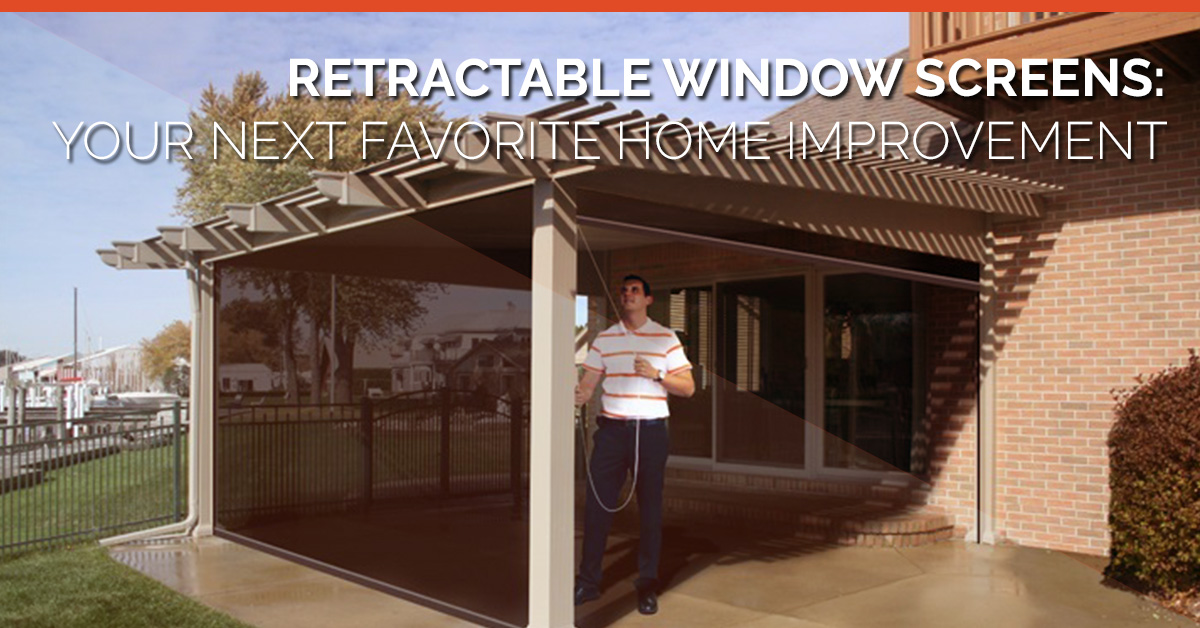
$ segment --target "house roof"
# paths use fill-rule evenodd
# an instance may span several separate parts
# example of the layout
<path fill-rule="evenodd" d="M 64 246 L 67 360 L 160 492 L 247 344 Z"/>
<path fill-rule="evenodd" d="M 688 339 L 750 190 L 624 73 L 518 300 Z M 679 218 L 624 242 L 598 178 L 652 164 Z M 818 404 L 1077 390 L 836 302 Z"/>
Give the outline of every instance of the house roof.
<path fill-rule="evenodd" d="M 35 358 L 9 364 L 3 367 L 7 373 L 14 373 L 26 371 L 36 371 L 48 365 L 53 365 L 60 361 L 70 358 L 73 354 L 64 354 L 59 356 Z"/>
<path fill-rule="evenodd" d="M 1055 186 L 957 167 L 880 156 L 865 149 L 853 160 L 824 153 L 800 160 L 788 157 L 789 138 L 754 131 L 741 159 L 710 152 L 702 159 L 693 151 L 674 161 L 652 150 L 649 158 L 631 151 L 619 158 L 620 122 L 626 138 L 652 133 L 674 154 L 684 153 L 681 137 L 715 125 L 646 114 L 638 110 L 615 115 L 613 103 L 595 105 L 579 100 L 561 103 L 523 116 L 488 114 L 481 122 L 489 128 L 463 133 L 464 154 L 484 153 L 480 159 L 468 160 L 449 150 L 436 157 L 409 155 L 378 163 L 350 173 L 313 172 L 313 184 L 251 205 L 225 205 L 227 214 L 188 226 L 160 227 L 158 236 L 142 240 L 113 242 L 113 248 L 96 251 L 106 264 L 121 269 L 183 269 L 189 260 L 214 262 L 399 217 L 529 187 L 540 179 L 561 180 L 599 170 L 695 178 L 795 190 L 809 190 L 1016 216 L 1038 216 L 1042 194 L 1059 189 Z M 559 126 L 557 147 L 542 128 L 536 154 L 520 160 L 507 153 L 500 157 L 486 149 L 502 123 L 586 122 L 588 126 Z M 572 143 L 576 134 L 595 145 L 597 160 L 579 160 L 560 147 Z"/>
<path fill-rule="evenodd" d="M 79 362 L 83 363 L 96 360 L 107 357 L 113 354 L 124 352 L 140 352 L 140 348 L 133 345 L 122 345 L 101 350 L 90 354 L 79 357 Z"/>
<path fill-rule="evenodd" d="M 788 123 L 794 123 L 799 136 L 801 124 L 807 122 L 819 140 L 823 140 L 835 125 L 852 121 L 872 122 L 875 129 L 879 129 L 884 121 L 902 122 L 912 132 L 925 122 L 937 122 L 949 129 L 954 122 L 959 129 L 966 129 L 967 122 L 926 104 L 919 99 L 905 96 L 903 72 L 899 72 L 893 91 L 886 97 L 876 93 L 868 97 L 855 90 L 848 90 L 838 98 L 818 97 L 814 94 L 768 118 L 777 134 L 787 134 Z M 932 155 L 938 153 L 942 144 L 941 133 L 921 133 L 917 142 L 923 154 Z M 901 141 L 905 135 L 902 128 L 889 126 L 886 137 L 890 141 Z M 855 141 L 865 141 L 871 137 L 867 128 L 857 128 L 854 134 Z M 904 48 L 886 58 L 908 60 L 908 49 Z M 919 159 L 914 153 L 910 158 Z"/>
<path fill-rule="evenodd" d="M 509 307 L 482 311 L 454 312 L 442 315 L 434 322 L 421 330 L 419 336 L 436 335 L 458 332 L 494 332 L 506 330 L 529 329 L 531 322 L 531 310 L 510 305 Z"/>
<path fill-rule="evenodd" d="M 457 370 L 459 366 L 463 364 L 473 357 L 485 351 L 496 355 L 514 367 L 520 369 L 529 369 L 530 348 L 527 343 L 520 343 L 504 342 L 500 343 L 484 340 L 475 346 L 452 365 L 451 370 Z"/>

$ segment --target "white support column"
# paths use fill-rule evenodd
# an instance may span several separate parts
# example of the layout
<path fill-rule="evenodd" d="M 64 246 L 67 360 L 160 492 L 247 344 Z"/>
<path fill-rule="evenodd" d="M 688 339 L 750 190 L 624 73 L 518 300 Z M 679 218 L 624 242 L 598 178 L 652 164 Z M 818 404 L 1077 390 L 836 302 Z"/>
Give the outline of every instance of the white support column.
<path fill-rule="evenodd" d="M 989 216 L 985 241 L 985 260 L 981 270 L 981 282 L 979 324 L 980 352 L 980 380 L 977 431 L 977 506 L 978 520 L 975 526 L 975 541 L 987 544 L 996 544 L 996 440 L 997 436 L 996 417 L 996 354 L 995 317 L 997 297 L 995 279 L 995 240 L 992 222 Z"/>
<path fill-rule="evenodd" d="M 576 380 L 574 365 L 574 327 L 576 276 L 576 209 L 573 199 L 552 180 L 540 179 L 534 184 L 532 260 L 532 327 L 531 356 L 529 622 L 530 628 L 565 628 L 573 625 L 574 517 L 574 448 L 573 393 Z"/>
<path fill-rule="evenodd" d="M 197 521 L 194 536 L 207 536 L 212 534 L 214 521 L 213 458 L 215 431 L 214 405 L 215 391 L 213 386 L 215 374 L 214 332 L 215 318 L 214 295 L 215 286 L 214 271 L 211 266 L 197 261 L 194 266 L 194 311 L 190 405 L 190 437 L 193 441 L 190 490 L 195 491 Z"/>

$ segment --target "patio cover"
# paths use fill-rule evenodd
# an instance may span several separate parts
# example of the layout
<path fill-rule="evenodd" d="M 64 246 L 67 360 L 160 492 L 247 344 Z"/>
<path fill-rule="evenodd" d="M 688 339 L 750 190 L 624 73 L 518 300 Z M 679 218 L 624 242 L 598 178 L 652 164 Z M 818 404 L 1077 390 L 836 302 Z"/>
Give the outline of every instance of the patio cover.
<path fill-rule="evenodd" d="M 533 185 L 538 178 L 565 182 L 588 173 L 609 173 L 605 189 L 647 187 L 646 173 L 694 177 L 698 191 L 691 195 L 669 194 L 671 204 L 703 210 L 713 210 L 713 186 L 738 184 L 740 197 L 747 198 L 745 184 L 751 184 L 767 199 L 784 191 L 803 190 L 932 207 L 974 211 L 998 217 L 1036 217 L 1041 213 L 1041 195 L 1059 187 L 958 167 L 888 156 L 864 149 L 853 159 L 835 157 L 829 150 L 801 159 L 788 157 L 789 139 L 768 133 L 752 134 L 745 155 L 732 160 L 723 150 L 699 157 L 695 150 L 675 162 L 652 150 L 648 160 L 638 148 L 626 150 L 624 160 L 618 157 L 618 124 L 624 122 L 626 137 L 643 137 L 647 122 L 652 135 L 670 123 L 664 133 L 663 150 L 683 152 L 683 126 L 694 136 L 702 126 L 715 131 L 717 125 L 632 112 L 616 115 L 612 103 L 593 105 L 577 99 L 522 116 L 490 114 L 481 119 L 496 138 L 498 122 L 558 122 L 591 122 L 593 126 L 559 126 L 559 155 L 551 156 L 549 132 L 538 138 L 538 154 L 519 159 L 505 151 L 498 160 L 494 151 L 470 162 L 447 148 L 438 159 L 408 155 L 346 173 L 314 172 L 312 185 L 251 205 L 225 205 L 226 215 L 188 226 L 159 227 L 159 236 L 137 241 L 113 241 L 113 248 L 96 251 L 105 263 L 119 269 L 180 269 L 190 254 L 200 261 L 216 261 Z M 839 209 L 829 216 L 806 206 L 809 215 L 790 222 L 776 218 L 770 222 L 811 231 L 981 262 L 984 253 L 979 242 L 929 241 L 938 237 L 927 229 L 884 228 L 836 224 L 847 213 Z M 574 132 L 597 142 L 583 144 L 598 160 L 574 159 Z M 484 145 L 480 129 L 464 139 L 465 153 L 477 153 Z M 745 199 L 744 205 L 753 208 L 755 199 Z M 901 225 L 905 216 L 893 217 Z M 751 155 L 769 159 L 745 159 Z"/>
<path fill-rule="evenodd" d="M 212 494 L 214 357 L 213 263 L 376 223 L 531 187 L 532 191 L 532 341 L 531 345 L 529 626 L 559 628 L 572 625 L 573 509 L 561 505 L 573 503 L 574 426 L 561 418 L 572 416 L 575 348 L 576 232 L 591 217 L 579 216 L 575 191 L 588 188 L 623 198 L 709 213 L 980 263 L 983 270 L 977 286 L 983 293 L 982 329 L 992 328 L 990 221 L 1039 216 L 1043 194 L 1060 188 L 962 168 L 881 156 L 863 150 L 855 160 L 822 153 L 805 160 L 788 158 L 788 139 L 760 133 L 748 152 L 767 159 L 752 160 L 711 153 L 701 160 L 694 151 L 675 162 L 656 153 L 618 155 L 619 123 L 626 122 L 626 136 L 663 131 L 663 148 L 681 154 L 684 133 L 697 133 L 701 124 L 634 112 L 615 115 L 613 105 L 568 101 L 521 117 L 490 115 L 481 120 L 495 138 L 500 121 L 595 122 L 587 126 L 559 126 L 560 157 L 551 156 L 549 132 L 539 135 L 534 159 L 492 154 L 471 161 L 444 152 L 440 159 L 401 157 L 348 173 L 313 172 L 313 185 L 255 204 L 226 206 L 226 215 L 192 225 L 159 228 L 160 235 L 145 240 L 113 242 L 114 248 L 97 251 L 105 263 L 119 269 L 187 269 L 192 289 L 192 428 L 198 437 L 189 439 L 189 518 L 168 528 L 205 535 L 213 533 L 214 509 Z M 994 464 L 990 369 L 985 369 L 981 382 L 980 535 L 989 536 L 994 499 L 989 470 Z M 596 142 L 585 145 L 598 160 L 574 159 L 575 132 Z M 484 145 L 482 129 L 466 139 L 465 152 L 475 155 Z M 982 354 L 989 361 L 991 340 L 985 339 Z M 141 535 L 168 532 L 164 527 Z"/>

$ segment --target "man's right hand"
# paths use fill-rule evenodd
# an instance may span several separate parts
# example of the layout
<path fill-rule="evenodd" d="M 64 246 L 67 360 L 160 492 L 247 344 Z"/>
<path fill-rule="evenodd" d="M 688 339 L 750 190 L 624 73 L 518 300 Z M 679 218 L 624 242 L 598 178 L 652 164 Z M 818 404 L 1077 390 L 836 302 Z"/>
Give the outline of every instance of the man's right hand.
<path fill-rule="evenodd" d="M 582 378 L 577 384 L 575 388 L 575 405 L 580 406 L 586 404 L 591 398 L 593 393 L 600 382 L 602 374 L 592 370 L 585 370 Z"/>

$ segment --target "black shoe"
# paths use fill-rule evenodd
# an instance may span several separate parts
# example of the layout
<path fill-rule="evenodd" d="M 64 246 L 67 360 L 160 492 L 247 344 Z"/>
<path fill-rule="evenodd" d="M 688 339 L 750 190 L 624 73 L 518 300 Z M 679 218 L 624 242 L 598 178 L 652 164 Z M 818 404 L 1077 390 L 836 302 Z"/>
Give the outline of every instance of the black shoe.
<path fill-rule="evenodd" d="M 644 615 L 652 615 L 658 612 L 658 608 L 657 595 L 653 589 L 638 590 L 638 612 Z"/>
<path fill-rule="evenodd" d="M 584 585 L 576 585 L 574 592 L 574 602 L 575 606 L 579 606 L 587 602 L 595 600 L 600 597 L 599 591 L 595 588 Z"/>

